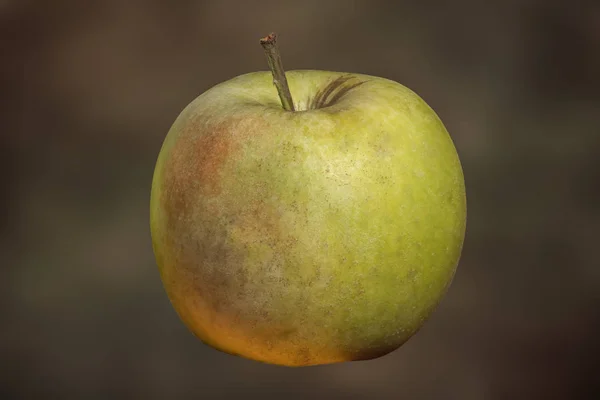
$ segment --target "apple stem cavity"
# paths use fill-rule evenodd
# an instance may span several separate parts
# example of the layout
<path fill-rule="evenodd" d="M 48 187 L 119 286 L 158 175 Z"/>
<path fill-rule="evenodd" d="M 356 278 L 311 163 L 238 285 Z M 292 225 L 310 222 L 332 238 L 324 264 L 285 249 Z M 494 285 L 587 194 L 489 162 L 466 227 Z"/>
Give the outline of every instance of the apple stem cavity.
<path fill-rule="evenodd" d="M 292 97 L 287 80 L 276 41 L 277 33 L 272 33 L 261 39 L 260 42 L 264 50 L 267 57 L 268 64 L 273 76 L 273 82 L 277 90 L 284 110 L 289 111 L 295 111 Z"/>

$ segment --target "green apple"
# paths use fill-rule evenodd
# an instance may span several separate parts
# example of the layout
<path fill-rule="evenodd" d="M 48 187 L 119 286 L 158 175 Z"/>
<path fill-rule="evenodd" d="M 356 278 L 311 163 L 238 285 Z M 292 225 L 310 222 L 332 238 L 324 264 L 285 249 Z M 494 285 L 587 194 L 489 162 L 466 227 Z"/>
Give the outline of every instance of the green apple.
<path fill-rule="evenodd" d="M 157 161 L 151 193 L 151 229 L 154 251 L 166 292 L 183 322 L 203 342 L 224 352 L 267 363 L 290 366 L 303 366 L 376 358 L 397 349 L 420 328 L 442 298 L 454 276 L 464 240 L 466 220 L 466 198 L 462 168 L 450 135 L 434 111 L 414 92 L 394 81 L 368 75 L 308 70 L 287 71 L 290 92 L 294 95 L 295 112 L 283 110 L 269 72 L 248 73 L 217 85 L 199 96 L 180 114 L 167 135 Z"/>

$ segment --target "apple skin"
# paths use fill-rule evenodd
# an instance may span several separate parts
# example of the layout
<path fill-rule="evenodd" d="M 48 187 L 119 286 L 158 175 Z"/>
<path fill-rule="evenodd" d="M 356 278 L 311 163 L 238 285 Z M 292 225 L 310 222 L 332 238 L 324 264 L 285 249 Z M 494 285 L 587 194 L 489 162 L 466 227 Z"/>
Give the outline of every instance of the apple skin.
<path fill-rule="evenodd" d="M 466 199 L 463 172 L 454 144 L 438 116 L 418 95 L 396 82 L 372 76 L 300 69 L 286 73 L 297 112 L 283 111 L 269 72 L 255 72 L 236 77 L 207 90 L 183 110 L 168 133 L 157 160 L 151 194 L 151 231 L 155 255 L 164 286 L 173 306 L 186 326 L 203 342 L 221 351 L 266 363 L 289 366 L 305 366 L 377 358 L 396 349 L 409 339 L 424 323 L 444 295 L 453 278 L 461 253 L 466 228 Z"/>

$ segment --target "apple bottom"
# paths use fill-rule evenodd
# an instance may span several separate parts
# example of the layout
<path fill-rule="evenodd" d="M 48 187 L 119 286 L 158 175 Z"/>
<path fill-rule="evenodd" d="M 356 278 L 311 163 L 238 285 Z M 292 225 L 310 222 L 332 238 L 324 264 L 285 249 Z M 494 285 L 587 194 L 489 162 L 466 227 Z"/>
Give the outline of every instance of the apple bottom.
<path fill-rule="evenodd" d="M 176 270 L 163 271 L 163 279 L 167 293 L 178 315 L 191 332 L 204 343 L 222 352 L 265 363 L 291 367 L 319 365 L 378 358 L 395 350 L 407 341 L 423 323 L 412 324 L 416 327 L 413 331 L 385 329 L 374 339 L 371 335 L 368 341 L 364 335 L 365 325 L 357 321 L 348 326 L 335 322 L 335 316 L 330 316 L 331 324 L 324 322 L 329 318 L 319 319 L 319 325 L 310 322 L 310 310 L 315 304 L 307 304 L 312 300 L 306 297 L 295 307 L 291 308 L 284 304 L 253 305 L 250 298 L 246 296 L 238 296 L 240 303 L 231 302 L 222 296 L 229 291 L 226 287 L 219 291 L 205 282 L 198 281 L 194 266 L 180 264 Z M 352 313 L 352 304 L 348 299 L 346 312 Z M 382 329 L 373 320 L 371 328 Z M 422 314 L 423 321 L 431 310 Z M 354 300 L 361 302 L 355 296 Z M 366 308 L 364 304 L 359 308 Z"/>

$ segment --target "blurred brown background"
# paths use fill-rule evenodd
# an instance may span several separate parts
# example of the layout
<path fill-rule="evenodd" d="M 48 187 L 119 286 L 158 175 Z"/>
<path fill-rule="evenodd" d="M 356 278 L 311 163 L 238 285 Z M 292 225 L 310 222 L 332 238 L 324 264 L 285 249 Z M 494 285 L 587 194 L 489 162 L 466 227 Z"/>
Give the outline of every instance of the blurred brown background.
<path fill-rule="evenodd" d="M 0 5 L 2 55 L 1 69 L 0 204 L 0 399 L 133 399 L 268 398 L 423 399 L 599 399 L 600 262 L 598 257 L 600 213 L 600 1 L 499 0 L 413 1 L 199 1 L 1 0 Z M 395 79 L 419 93 L 442 117 L 462 158 L 468 189 L 469 225 L 462 261 L 450 292 L 426 326 L 401 349 L 379 360 L 293 370 L 264 365 L 216 352 L 197 341 L 179 321 L 162 288 L 151 249 L 148 221 L 149 193 L 154 164 L 163 139 L 173 120 L 187 103 L 214 84 L 245 72 L 267 69 L 258 38 L 273 30 L 278 31 L 286 69 L 308 68 L 359 72 Z"/>

